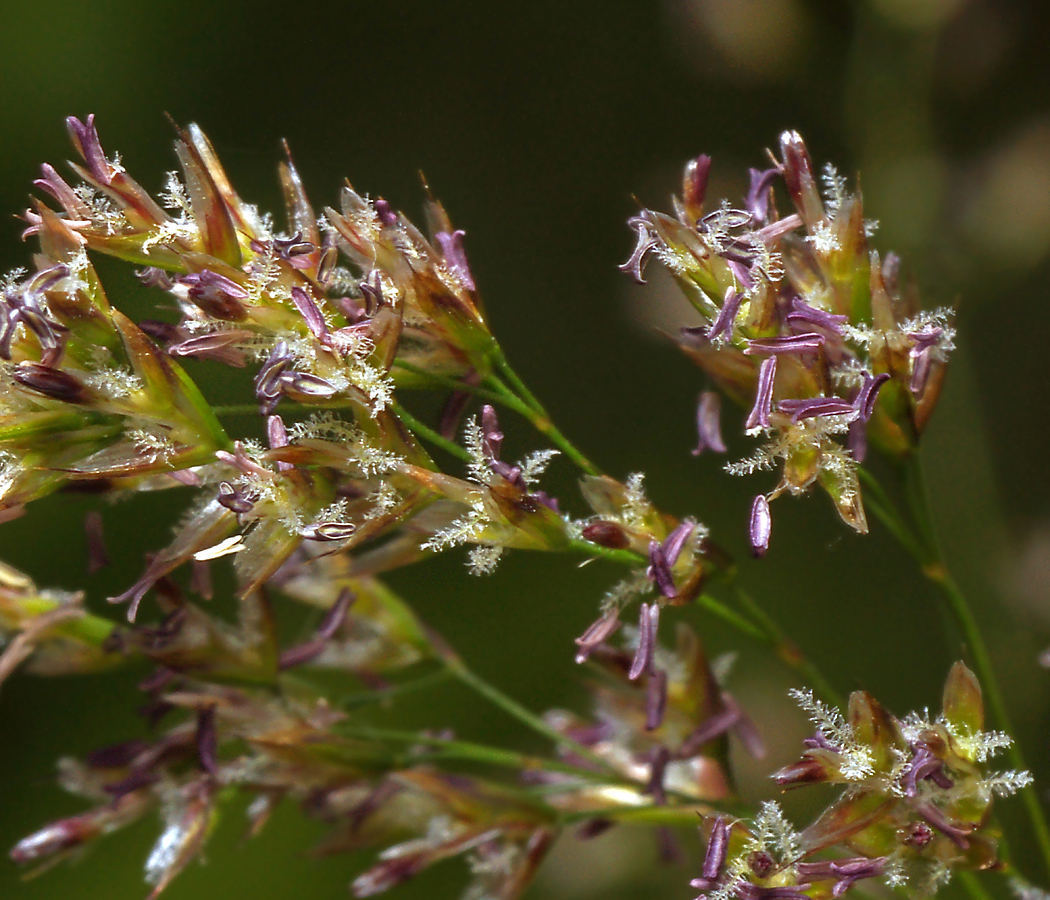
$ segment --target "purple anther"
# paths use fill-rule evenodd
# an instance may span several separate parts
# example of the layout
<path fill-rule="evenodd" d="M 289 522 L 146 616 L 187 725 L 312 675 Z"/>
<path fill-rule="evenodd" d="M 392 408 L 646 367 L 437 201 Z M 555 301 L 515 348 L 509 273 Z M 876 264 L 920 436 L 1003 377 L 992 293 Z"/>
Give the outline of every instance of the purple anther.
<path fill-rule="evenodd" d="M 328 286 L 331 282 L 333 273 L 338 261 L 338 252 L 335 246 L 328 246 L 321 253 L 317 268 L 316 279 L 322 286 Z"/>
<path fill-rule="evenodd" d="M 675 587 L 670 564 L 660 543 L 651 540 L 649 550 L 649 565 L 646 573 L 649 579 L 653 581 L 660 593 L 669 598 L 675 597 L 677 592 Z"/>
<path fill-rule="evenodd" d="M 471 273 L 463 245 L 464 230 L 456 230 L 452 232 L 438 232 L 435 236 L 445 263 L 462 284 L 470 291 L 476 291 L 476 286 Z"/>
<path fill-rule="evenodd" d="M 325 522 L 304 527 L 300 533 L 304 539 L 320 542 L 339 542 L 349 540 L 356 533 L 356 524 L 349 522 Z"/>
<path fill-rule="evenodd" d="M 480 422 L 482 431 L 482 449 L 487 458 L 491 460 L 499 460 L 501 448 L 504 436 L 501 430 L 496 411 L 491 405 L 485 404 L 481 410 Z"/>
<path fill-rule="evenodd" d="M 749 521 L 749 538 L 753 553 L 757 558 L 762 556 L 768 551 L 771 529 L 771 517 L 768 499 L 765 495 L 760 494 L 754 499 Z"/>
<path fill-rule="evenodd" d="M 636 231 L 636 245 L 627 261 L 617 267 L 625 273 L 631 275 L 638 284 L 646 284 L 643 276 L 645 264 L 650 254 L 660 245 L 660 241 L 651 232 L 651 221 L 643 214 L 629 219 L 627 224 Z"/>
<path fill-rule="evenodd" d="M 281 377 L 294 361 L 287 344 L 283 339 L 276 343 L 267 360 L 260 369 L 254 381 L 256 395 L 263 413 L 269 415 L 273 413 L 281 397 L 282 392 Z"/>
<path fill-rule="evenodd" d="M 781 174 L 778 166 L 767 170 L 749 169 L 750 185 L 745 204 L 755 224 L 763 224 L 768 220 L 769 214 L 770 192 L 773 180 Z"/>
<path fill-rule="evenodd" d="M 661 669 L 657 669 L 647 678 L 646 695 L 646 723 L 645 728 L 650 731 L 660 727 L 663 721 L 666 709 L 667 697 L 667 673 Z"/>
<path fill-rule="evenodd" d="M 635 680 L 644 672 L 652 672 L 660 612 L 659 603 L 653 602 L 652 604 L 646 603 L 641 604 L 638 623 L 638 645 L 628 675 L 629 680 Z"/>
<path fill-rule="evenodd" d="M 393 227 L 398 223 L 398 218 L 396 213 L 389 202 L 381 198 L 374 200 L 373 205 L 378 218 L 383 226 L 387 228 Z"/>
<path fill-rule="evenodd" d="M 301 287 L 295 286 L 291 288 L 291 297 L 293 304 L 304 320 L 313 336 L 320 341 L 324 341 L 328 335 L 328 328 L 322 313 L 313 299 Z"/>
<path fill-rule="evenodd" d="M 239 516 L 250 513 L 255 504 L 245 496 L 244 492 L 237 489 L 228 482 L 224 481 L 218 485 L 217 501 L 220 505 Z"/>
<path fill-rule="evenodd" d="M 359 282 L 359 287 L 365 302 L 365 316 L 369 318 L 373 317 L 380 307 L 384 305 L 384 295 L 382 279 L 378 269 L 373 269 L 368 275 Z"/>
<path fill-rule="evenodd" d="M 39 188 L 47 193 L 61 204 L 68 214 L 77 216 L 82 218 L 88 214 L 89 208 L 85 203 L 51 165 L 44 163 L 41 167 L 42 177 L 33 181 L 33 185 Z"/>
<path fill-rule="evenodd" d="M 842 335 L 842 326 L 848 322 L 848 316 L 834 314 L 810 305 L 797 297 L 792 300 L 792 307 L 786 318 L 786 322 L 792 326 L 816 326 L 838 335 Z"/>
<path fill-rule="evenodd" d="M 673 566 L 687 543 L 695 532 L 696 526 L 695 522 L 686 519 L 676 527 L 664 540 L 661 544 L 662 551 L 668 565 Z"/>
<path fill-rule="evenodd" d="M 905 796 L 914 798 L 918 792 L 918 781 L 928 779 L 944 789 L 950 788 L 954 784 L 943 770 L 943 763 L 925 745 L 919 744 L 913 747 L 913 756 L 904 774 L 903 781 Z"/>
<path fill-rule="evenodd" d="M 15 381 L 22 386 L 51 399 L 70 404 L 82 404 L 88 401 L 88 390 L 78 379 L 64 371 L 40 364 L 29 362 L 23 362 L 12 368 L 11 373 Z"/>
<path fill-rule="evenodd" d="M 110 185 L 113 171 L 102 150 L 94 122 L 95 118 L 94 114 L 89 114 L 84 122 L 73 116 L 66 118 L 67 129 L 74 145 L 85 161 L 91 174 L 97 181 L 106 186 Z"/>
<path fill-rule="evenodd" d="M 961 849 L 965 850 L 969 848 L 968 834 L 973 830 L 973 826 L 963 826 L 957 825 L 948 819 L 946 815 L 932 803 L 927 802 L 915 805 L 916 812 L 932 827 L 946 836 Z"/>
<path fill-rule="evenodd" d="M 590 522 L 582 529 L 581 536 L 586 540 L 604 547 L 615 549 L 623 549 L 630 546 L 630 539 L 623 527 L 618 523 L 606 520 L 597 519 Z"/>
<path fill-rule="evenodd" d="M 705 880 L 712 881 L 717 879 L 725 863 L 727 855 L 729 834 L 730 829 L 722 815 L 715 820 L 707 846 L 701 875 Z"/>
<path fill-rule="evenodd" d="M 579 648 L 575 658 L 577 663 L 583 663 L 597 647 L 620 627 L 618 610 L 612 609 L 590 625 L 587 629 L 575 642 Z"/>
<path fill-rule="evenodd" d="M 786 399 L 779 402 L 778 407 L 779 411 L 791 417 L 792 423 L 797 423 L 804 419 L 855 414 L 856 409 L 854 404 L 837 397 L 815 397 L 804 399 Z"/>
<path fill-rule="evenodd" d="M 243 367 L 245 363 L 245 356 L 235 345 L 252 336 L 251 332 L 240 330 L 222 330 L 171 343 L 165 350 L 171 356 L 192 357 L 219 361 L 237 367 Z"/>
<path fill-rule="evenodd" d="M 731 338 L 733 329 L 744 295 L 738 292 L 733 287 L 727 289 L 721 309 L 706 335 L 710 341 L 720 337 L 727 339 Z"/>
<path fill-rule="evenodd" d="M 205 270 L 181 276 L 177 279 L 178 283 L 188 288 L 187 295 L 201 310 L 213 317 L 222 320 L 237 321 L 245 319 L 248 313 L 242 302 L 250 297 L 247 290 L 229 278 L 210 270 Z"/>
<path fill-rule="evenodd" d="M 746 291 L 751 289 L 754 285 L 754 278 L 752 272 L 750 263 L 740 259 L 730 257 L 727 253 L 722 255 L 739 285 Z"/>
<path fill-rule="evenodd" d="M 317 638 L 324 640 L 329 640 L 334 637 L 337 632 L 345 622 L 350 609 L 356 600 L 356 595 L 350 588 L 343 588 L 336 600 L 326 613 L 318 627 L 316 634 Z"/>
<path fill-rule="evenodd" d="M 722 709 L 704 720 L 684 739 L 676 754 L 680 759 L 687 759 L 696 755 L 704 745 L 728 732 L 731 728 L 735 726 L 740 716 L 740 709 L 735 704 L 731 706 L 724 704 Z"/>
<path fill-rule="evenodd" d="M 826 341 L 825 335 L 814 332 L 795 335 L 789 335 L 750 340 L 747 347 L 743 351 L 745 355 L 772 354 L 792 354 L 818 351 Z"/>
<path fill-rule="evenodd" d="M 853 407 L 858 413 L 861 420 L 867 422 L 873 415 L 878 392 L 882 385 L 890 380 L 890 375 L 886 372 L 873 377 L 869 373 L 863 372 L 863 383 L 852 402 Z"/>
<path fill-rule="evenodd" d="M 655 805 L 664 805 L 666 801 L 666 795 L 664 785 L 664 779 L 667 766 L 671 759 L 671 754 L 667 747 L 661 745 L 651 751 L 649 760 L 650 770 L 650 775 L 643 792 L 652 796 Z"/>
<path fill-rule="evenodd" d="M 755 403 L 745 423 L 745 429 L 749 431 L 760 428 L 770 428 L 770 416 L 777 364 L 777 358 L 774 354 L 763 361 L 760 368 L 758 377 Z"/>
<path fill-rule="evenodd" d="M 338 393 L 338 389 L 330 382 L 316 375 L 294 371 L 286 371 L 279 376 L 280 388 L 287 393 L 297 395 L 302 398 L 319 399 L 327 399 Z"/>

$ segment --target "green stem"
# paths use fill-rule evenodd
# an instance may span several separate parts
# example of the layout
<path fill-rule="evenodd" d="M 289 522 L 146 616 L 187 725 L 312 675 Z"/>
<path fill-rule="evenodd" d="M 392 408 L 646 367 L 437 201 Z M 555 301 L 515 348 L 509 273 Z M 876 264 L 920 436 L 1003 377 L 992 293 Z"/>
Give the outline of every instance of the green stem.
<path fill-rule="evenodd" d="M 993 900 L 992 896 L 984 887 L 976 873 L 968 871 L 961 871 L 958 876 L 966 892 L 972 900 Z"/>
<path fill-rule="evenodd" d="M 876 516 L 910 555 L 917 559 L 922 559 L 925 554 L 920 541 L 896 512 L 893 502 L 875 477 L 863 467 L 858 467 L 858 475 L 865 488 L 865 505 L 873 511 Z"/>
<path fill-rule="evenodd" d="M 600 558 L 628 566 L 635 567 L 648 564 L 648 559 L 633 550 L 609 548 L 583 539 L 571 540 L 566 549 L 570 552 L 594 558 Z"/>
<path fill-rule="evenodd" d="M 373 727 L 366 725 L 338 726 L 339 733 L 346 736 L 386 742 L 432 746 L 438 748 L 436 752 L 426 754 L 426 759 L 454 759 L 492 765 L 519 771 L 549 771 L 572 775 L 588 781 L 609 781 L 605 776 L 561 761 L 533 756 L 474 742 L 430 736 L 417 732 Z"/>
<path fill-rule="evenodd" d="M 211 407 L 213 413 L 217 416 L 230 416 L 249 415 L 260 416 L 258 404 L 236 404 L 234 405 L 221 405 Z"/>
<path fill-rule="evenodd" d="M 698 596 L 696 600 L 696 604 L 714 615 L 754 640 L 768 644 L 768 636 L 763 630 L 710 595 L 705 593 Z"/>
<path fill-rule="evenodd" d="M 966 598 L 949 571 L 936 535 L 920 455 L 914 454 L 905 473 L 909 505 L 920 539 L 901 540 L 899 534 L 913 534 L 897 509 L 891 506 L 883 509 L 896 526 L 889 529 L 919 566 L 924 576 L 939 590 L 946 607 L 960 629 L 969 648 L 972 661 L 994 720 L 1001 729 L 1013 736 L 1015 732 L 983 635 Z M 1046 866 L 1050 871 L 1050 830 L 1034 784 L 1021 791 L 1021 797 Z M 1023 752 L 1015 739 L 1007 751 L 1012 767 L 1022 770 L 1028 769 Z M 870 484 L 874 479 L 870 474 L 865 481 Z M 879 492 L 882 499 L 886 496 L 880 485 Z"/>
<path fill-rule="evenodd" d="M 569 750 L 575 755 L 595 765 L 602 771 L 610 771 L 609 763 L 587 747 L 551 727 L 539 716 L 532 712 L 466 667 L 460 660 L 448 661 L 449 668 L 453 676 L 462 683 L 473 690 L 509 715 L 539 734 L 547 738 L 559 746 Z"/>
<path fill-rule="evenodd" d="M 469 463 L 474 460 L 466 449 L 441 435 L 419 420 L 397 402 L 391 404 L 391 408 L 395 415 L 417 436 L 442 449 L 454 456 Z"/>
<path fill-rule="evenodd" d="M 527 416 L 534 427 L 546 436 L 570 458 L 581 470 L 590 475 L 598 475 L 602 472 L 555 426 L 548 412 L 513 369 L 498 347 L 493 354 L 493 362 L 510 384 L 512 391 L 497 376 L 490 376 L 487 380 L 497 391 L 507 399 L 513 398 L 524 404 L 532 412 L 523 414 Z"/>
<path fill-rule="evenodd" d="M 482 387 L 449 377 L 435 374 L 413 364 L 396 359 L 392 366 L 417 375 L 432 385 L 446 388 L 450 390 L 465 392 L 488 400 L 493 403 L 501 403 L 508 405 L 502 395 Z M 524 415 L 528 414 L 529 408 L 519 400 L 515 408 Z"/>
<path fill-rule="evenodd" d="M 805 656 L 801 649 L 783 630 L 776 621 L 761 608 L 748 592 L 733 581 L 730 586 L 739 603 L 759 625 L 765 634 L 765 640 L 775 651 L 778 657 L 786 664 L 801 675 L 823 699 L 841 708 L 845 708 L 845 701 L 815 664 Z"/>
<path fill-rule="evenodd" d="M 440 670 L 400 684 L 395 684 L 383 689 L 359 692 L 336 699 L 335 702 L 341 709 L 348 710 L 356 707 L 385 702 L 396 696 L 401 696 L 430 688 L 449 681 L 451 676 L 447 669 Z"/>
<path fill-rule="evenodd" d="M 534 409 L 539 414 L 546 416 L 546 411 L 543 406 L 509 364 L 501 349 L 497 347 L 493 355 L 493 362 L 510 384 L 518 396 Z"/>

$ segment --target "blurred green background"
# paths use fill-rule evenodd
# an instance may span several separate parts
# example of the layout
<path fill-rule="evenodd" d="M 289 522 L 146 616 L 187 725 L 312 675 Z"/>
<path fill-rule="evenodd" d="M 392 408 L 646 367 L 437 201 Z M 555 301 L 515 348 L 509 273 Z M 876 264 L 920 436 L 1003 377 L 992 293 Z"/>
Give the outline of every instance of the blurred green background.
<path fill-rule="evenodd" d="M 473 271 L 508 356 L 576 442 L 614 476 L 644 470 L 653 500 L 673 513 L 698 515 L 721 543 L 743 559 L 748 500 L 770 484 L 729 479 L 717 458 L 693 459 L 693 408 L 704 379 L 652 327 L 671 327 L 687 310 L 664 278 L 638 289 L 616 270 L 633 243 L 624 221 L 640 201 L 666 209 L 684 160 L 702 151 L 715 156 L 710 196 L 741 196 L 748 165 L 760 165 L 784 128 L 801 130 L 817 162 L 834 161 L 850 177 L 862 171 L 867 213 L 881 222 L 875 244 L 902 252 L 929 305 L 956 304 L 960 345 L 924 449 L 945 549 L 985 626 L 1032 766 L 1048 784 L 1047 708 L 1050 677 L 1035 661 L 1050 638 L 1050 484 L 1044 463 L 1050 438 L 1045 389 L 1050 318 L 1050 81 L 1046 56 L 1050 6 L 1005 0 L 869 0 L 863 4 L 806 0 L 537 0 L 517 4 L 425 2 L 313 4 L 8 1 L 0 18 L 0 210 L 21 211 L 39 163 L 70 157 L 62 119 L 96 112 L 103 145 L 151 190 L 175 164 L 165 112 L 206 129 L 241 194 L 266 210 L 281 207 L 275 167 L 286 137 L 316 205 L 333 202 L 343 177 L 416 216 L 421 207 L 420 169 L 466 236 Z M 844 690 L 864 686 L 897 712 L 939 703 L 940 685 L 960 645 L 945 633 L 932 593 L 880 528 L 860 539 L 841 526 L 825 498 L 776 503 L 772 550 L 763 562 L 745 566 L 745 581 Z M 583 704 L 572 661 L 572 639 L 593 619 L 598 598 L 616 572 L 518 553 L 489 578 L 471 580 L 455 554 L 394 576 L 393 583 L 485 675 L 536 709 Z M 0 693 L 0 847 L 82 805 L 53 786 L 55 759 L 141 732 L 131 675 L 43 681 L 17 676 Z M 66 496 L 39 502 L 24 519 L 0 526 L 0 554 L 46 585 L 87 588 L 94 608 L 138 576 L 143 553 L 163 545 L 181 501 L 173 493 L 102 508 L 116 565 L 86 580 L 81 517 L 96 501 Z M 305 857 L 319 830 L 290 807 L 253 843 L 242 846 L 236 814 L 224 821 L 201 866 L 192 866 L 167 893 L 168 898 L 340 898 L 364 859 Z M 571 839 L 558 849 L 531 896 L 570 897 L 690 896 L 690 868 L 658 867 L 649 834 L 620 829 L 586 845 Z M 157 830 L 147 823 L 108 839 L 88 858 L 24 884 L 14 866 L 0 860 L 0 898 L 142 898 L 141 865 Z M 766 764 L 745 764 L 744 793 L 770 797 L 769 770 L 794 756 L 803 726 L 783 694 L 791 680 L 781 668 L 718 627 L 686 610 L 715 651 L 740 649 L 735 684 L 772 747 Z M 540 746 L 501 717 L 452 691 L 405 711 L 479 740 Z M 450 863 L 390 896 L 456 896 L 463 871 Z M 17 220 L 0 221 L 0 262 L 6 270 L 27 260 Z M 552 471 L 558 492 L 579 513 L 566 467 Z M 508 451 L 535 449 L 537 438 L 512 425 Z M 1021 851 L 1027 846 L 1014 801 L 1003 805 Z M 822 797 L 788 797 L 802 819 Z M 724 425 L 739 433 L 735 410 Z"/>

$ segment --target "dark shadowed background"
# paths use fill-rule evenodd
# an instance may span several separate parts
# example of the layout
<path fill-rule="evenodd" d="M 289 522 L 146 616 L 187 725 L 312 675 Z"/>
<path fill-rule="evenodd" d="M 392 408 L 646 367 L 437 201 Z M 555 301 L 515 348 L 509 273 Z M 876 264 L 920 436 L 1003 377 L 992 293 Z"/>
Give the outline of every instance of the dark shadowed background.
<path fill-rule="evenodd" d="M 801 130 L 818 164 L 831 159 L 850 177 L 862 171 L 867 213 L 881 222 L 875 244 L 902 252 L 929 305 L 958 306 L 959 348 L 924 450 L 946 551 L 988 632 L 1030 761 L 1045 780 L 1050 774 L 1046 733 L 1050 677 L 1035 661 L 1050 638 L 1050 487 L 1045 464 L 1050 433 L 1046 394 L 1050 306 L 1050 128 L 1047 5 L 1003 0 L 870 0 L 861 4 L 804 0 L 533 0 L 527 3 L 345 2 L 334 6 L 223 1 L 4 3 L 0 31 L 0 210 L 19 213 L 39 163 L 71 156 L 62 119 L 96 112 L 103 145 L 151 190 L 175 164 L 166 112 L 208 132 L 241 195 L 267 209 L 281 206 L 275 167 L 286 137 L 316 206 L 334 201 L 343 177 L 416 216 L 421 208 L 420 169 L 460 228 L 495 331 L 511 360 L 571 437 L 613 475 L 645 470 L 652 499 L 672 513 L 699 516 L 722 544 L 743 559 L 748 500 L 767 484 L 738 482 L 721 473 L 718 458 L 692 458 L 694 402 L 704 380 L 652 327 L 670 327 L 687 309 L 664 279 L 638 289 L 616 270 L 633 243 L 625 222 L 640 200 L 666 209 L 683 161 L 702 151 L 715 157 L 710 195 L 740 198 L 749 165 L 759 166 L 785 127 Z M 824 497 L 776 503 L 772 549 L 764 562 L 745 565 L 745 580 L 844 690 L 865 686 L 897 712 L 939 703 L 940 684 L 961 646 L 945 634 L 932 593 L 878 525 L 863 539 L 842 526 Z M 393 584 L 485 675 L 536 709 L 581 703 L 571 641 L 594 616 L 599 596 L 616 573 L 567 561 L 513 553 L 490 578 L 471 579 L 457 553 L 394 576 Z M 55 759 L 142 732 L 130 675 L 45 681 L 16 676 L 0 693 L 0 846 L 82 806 L 53 785 Z M 144 551 L 164 545 L 180 501 L 173 493 L 103 508 L 115 566 L 87 579 L 80 518 L 92 503 L 67 496 L 41 501 L 21 520 L 0 526 L 0 555 L 47 585 L 87 589 L 93 609 L 137 577 Z M 306 854 L 319 830 L 289 807 L 250 845 L 236 811 L 224 819 L 202 865 L 192 865 L 166 896 L 180 898 L 340 898 L 364 859 L 312 859 Z M 588 845 L 571 840 L 557 850 L 532 897 L 690 897 L 691 868 L 658 868 L 650 835 L 624 828 Z M 22 884 L 13 865 L 0 860 L 0 896 L 20 900 L 143 897 L 142 864 L 158 828 L 150 821 L 108 839 L 89 858 Z M 803 725 L 783 694 L 791 678 L 739 639 L 686 610 L 716 651 L 740 649 L 735 683 L 766 735 L 773 757 L 743 780 L 748 797 L 772 796 L 766 774 L 795 753 Z M 483 741 L 539 746 L 499 716 L 452 691 L 405 713 Z M 456 897 L 463 873 L 454 862 L 395 892 L 394 897 Z M 0 260 L 5 270 L 28 260 L 15 218 L 0 221 Z M 115 302 L 144 303 L 142 291 L 112 267 L 100 268 Z M 510 451 L 540 446 L 525 429 L 510 427 Z M 561 496 L 575 505 L 567 465 L 552 472 Z M 813 812 L 805 797 L 791 798 L 800 818 Z M 743 456 L 750 443 L 737 438 L 729 451 Z M 699 841 L 686 833 L 683 844 L 695 857 Z M 1021 832 L 1010 801 L 1004 821 Z"/>

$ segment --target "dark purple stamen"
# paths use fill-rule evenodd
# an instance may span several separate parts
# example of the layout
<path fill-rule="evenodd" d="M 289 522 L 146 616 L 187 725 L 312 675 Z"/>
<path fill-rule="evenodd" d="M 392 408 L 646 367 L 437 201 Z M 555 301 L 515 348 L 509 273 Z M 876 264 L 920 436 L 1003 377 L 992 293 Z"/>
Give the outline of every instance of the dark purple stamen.
<path fill-rule="evenodd" d="M 649 779 L 643 792 L 652 796 L 655 804 L 660 805 L 666 804 L 666 795 L 664 785 L 664 779 L 667 766 L 671 759 L 671 754 L 667 747 L 660 745 L 651 752 L 649 761 L 650 765 L 650 774 Z"/>
<path fill-rule="evenodd" d="M 809 325 L 823 328 L 837 335 L 842 335 L 842 326 L 848 322 L 848 316 L 833 314 L 805 303 L 800 298 L 794 297 L 792 304 L 792 308 L 786 317 L 786 322 L 792 326 Z"/>
<path fill-rule="evenodd" d="M 300 533 L 304 539 L 320 542 L 339 542 L 348 540 L 356 533 L 356 524 L 349 522 L 325 522 L 303 528 Z"/>
<path fill-rule="evenodd" d="M 307 398 L 327 399 L 338 393 L 338 389 L 330 382 L 316 375 L 294 371 L 285 371 L 279 377 L 280 386 L 283 392 Z"/>
<path fill-rule="evenodd" d="M 728 848 L 729 828 L 724 817 L 720 816 L 715 820 L 707 846 L 702 871 L 702 878 L 712 881 L 718 877 L 725 862 Z"/>
<path fill-rule="evenodd" d="M 275 238 L 271 241 L 266 243 L 255 240 L 250 241 L 249 246 L 256 253 L 268 255 L 273 255 L 286 262 L 295 269 L 305 269 L 310 267 L 311 263 L 309 256 L 319 249 L 312 242 L 303 239 L 301 232 L 297 232 L 293 237 L 286 239 Z"/>
<path fill-rule="evenodd" d="M 825 335 L 814 332 L 804 334 L 780 336 L 769 338 L 750 340 L 747 347 L 743 351 L 745 355 L 770 354 L 791 354 L 816 351 L 822 347 L 826 340 Z"/>
<path fill-rule="evenodd" d="M 645 284 L 644 273 L 644 267 L 648 257 L 660 244 L 659 240 L 651 234 L 651 223 L 643 214 L 629 219 L 627 224 L 636 231 L 636 245 L 627 261 L 617 267 L 625 273 L 631 275 L 638 284 Z"/>
<path fill-rule="evenodd" d="M 590 522 L 582 529 L 581 536 L 586 540 L 604 547 L 616 549 L 622 549 L 630 546 L 630 539 L 622 526 L 615 522 L 598 519 Z"/>
<path fill-rule="evenodd" d="M 726 292 L 723 304 L 714 322 L 708 331 L 706 336 L 710 341 L 720 337 L 729 339 L 741 304 L 745 296 L 730 286 Z"/>
<path fill-rule="evenodd" d="M 650 541 L 649 558 L 650 563 L 646 574 L 655 584 L 657 588 L 665 597 L 672 598 L 677 595 L 670 564 L 661 545 L 655 541 Z"/>
<path fill-rule="evenodd" d="M 500 428 L 497 413 L 491 405 L 485 404 L 481 410 L 482 448 L 486 456 L 491 460 L 499 460 L 501 448 L 504 436 Z"/>
<path fill-rule="evenodd" d="M 628 676 L 629 680 L 635 680 L 644 672 L 651 672 L 652 670 L 660 612 L 659 603 L 641 603 L 638 626 L 639 631 L 637 647 Z"/>
<path fill-rule="evenodd" d="M 267 420 L 267 433 L 268 443 L 271 449 L 277 449 L 288 446 L 288 435 L 283 421 L 279 415 L 270 415 Z M 293 470 L 294 466 L 290 463 L 282 461 L 277 462 L 279 472 L 285 472 Z"/>
<path fill-rule="evenodd" d="M 177 279 L 178 283 L 188 287 L 187 295 L 197 306 L 210 316 L 221 320 L 240 321 L 247 317 L 247 310 L 241 301 L 248 299 L 249 293 L 242 286 L 228 278 L 210 270 L 183 275 Z"/>
<path fill-rule="evenodd" d="M 463 238 L 466 233 L 462 230 L 457 230 L 450 233 L 446 232 L 438 232 L 435 236 L 446 264 L 453 273 L 469 291 L 476 291 L 476 286 L 471 273 L 463 245 Z"/>
<path fill-rule="evenodd" d="M 745 205 L 750 213 L 755 224 L 764 224 L 769 218 L 770 191 L 773 181 L 780 173 L 779 168 L 775 167 L 767 170 L 749 169 L 750 185 Z"/>
<path fill-rule="evenodd" d="M 961 849 L 966 850 L 969 846 L 968 836 L 973 826 L 959 826 L 950 821 L 943 812 L 931 803 L 922 803 L 915 806 L 916 811 L 929 825 L 946 836 Z"/>
<path fill-rule="evenodd" d="M 750 432 L 755 429 L 771 427 L 769 417 L 771 410 L 777 363 L 776 355 L 767 357 L 761 364 L 758 377 L 755 403 L 745 423 L 746 430 Z"/>
<path fill-rule="evenodd" d="M 61 370 L 37 363 L 23 362 L 14 367 L 12 374 L 15 381 L 24 387 L 51 399 L 70 404 L 82 404 L 87 402 L 89 398 L 87 388 L 75 377 Z"/>
<path fill-rule="evenodd" d="M 903 779 L 904 790 L 907 797 L 915 797 L 918 792 L 918 782 L 927 778 L 944 789 L 950 788 L 953 783 L 944 771 L 942 761 L 935 756 L 926 746 L 919 744 L 913 748 L 914 753 Z"/>
<path fill-rule="evenodd" d="M 366 277 L 359 282 L 359 288 L 365 301 L 365 316 L 369 318 L 373 317 L 380 307 L 384 306 L 384 295 L 382 279 L 378 270 L 374 268 Z"/>
<path fill-rule="evenodd" d="M 251 336 L 251 332 L 240 330 L 224 330 L 194 337 L 172 343 L 165 350 L 171 356 L 191 357 L 214 360 L 237 367 L 245 366 L 245 355 L 234 345 Z M 178 337 L 177 331 L 173 337 Z"/>
<path fill-rule="evenodd" d="M 862 385 L 853 401 L 854 406 L 863 421 L 867 422 L 873 414 L 878 392 L 882 385 L 889 381 L 891 376 L 886 372 L 873 377 L 864 371 Z"/>
<path fill-rule="evenodd" d="M 837 397 L 816 397 L 804 399 L 786 399 L 779 402 L 778 409 L 785 414 L 790 416 L 793 424 L 809 418 L 850 415 L 855 412 L 854 404 Z"/>
<path fill-rule="evenodd" d="M 244 492 L 237 489 L 228 482 L 219 483 L 217 500 L 220 505 L 239 516 L 251 512 L 254 506 L 254 502 L 247 498 Z"/>
<path fill-rule="evenodd" d="M 757 557 L 761 557 L 767 552 L 771 533 L 771 517 L 769 503 L 766 496 L 760 494 L 754 499 L 749 521 L 749 538 L 753 553 Z"/>
<path fill-rule="evenodd" d="M 41 167 L 42 177 L 33 181 L 33 185 L 43 190 L 60 203 L 70 216 L 85 217 L 90 213 L 88 207 L 51 165 L 44 163 Z"/>
<path fill-rule="evenodd" d="M 839 898 L 852 887 L 854 883 L 860 880 L 879 876 L 885 865 L 885 857 L 871 858 L 858 857 L 849 859 L 815 862 L 811 863 L 801 862 L 796 864 L 800 883 L 811 884 L 818 881 L 835 880 L 832 890 L 832 897 Z"/>
<path fill-rule="evenodd" d="M 395 226 L 398 220 L 397 215 L 389 202 L 381 198 L 374 200 L 373 206 L 379 219 L 383 226 L 389 228 Z"/>
<path fill-rule="evenodd" d="M 328 335 L 327 323 L 317 305 L 307 292 L 295 285 L 291 290 L 291 297 L 293 304 L 304 320 L 313 336 L 319 340 L 325 340 Z"/>
<path fill-rule="evenodd" d="M 98 182 L 106 186 L 110 185 L 112 177 L 112 168 L 104 156 L 94 123 L 95 118 L 94 114 L 89 114 L 84 123 L 72 116 L 66 119 L 67 130 L 74 145 L 86 162 L 90 173 Z"/>
<path fill-rule="evenodd" d="M 345 622 L 350 608 L 356 599 L 356 595 L 349 589 L 344 589 L 333 605 L 326 613 L 313 638 L 309 641 L 291 648 L 281 654 L 278 665 L 282 670 L 305 664 L 312 661 L 320 656 L 328 643 L 335 635 Z"/>
<path fill-rule="evenodd" d="M 575 642 L 579 648 L 576 657 L 576 663 L 583 663 L 597 647 L 619 628 L 619 613 L 614 608 L 592 624 L 588 628 Z"/>
<path fill-rule="evenodd" d="M 646 730 L 650 731 L 656 729 L 662 724 L 666 710 L 667 696 L 667 673 L 661 669 L 656 669 L 649 677 L 647 681 L 646 700 Z"/>
<path fill-rule="evenodd" d="M 728 254 L 722 254 L 727 264 L 740 286 L 746 291 L 751 289 L 754 285 L 754 279 L 751 269 L 751 265 L 743 260 L 734 258 Z"/>

